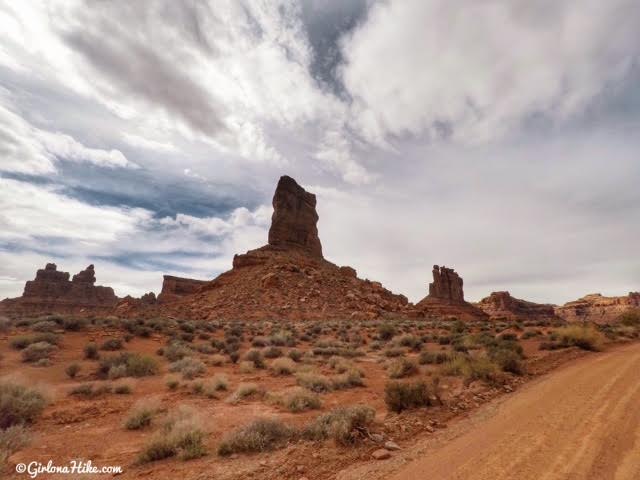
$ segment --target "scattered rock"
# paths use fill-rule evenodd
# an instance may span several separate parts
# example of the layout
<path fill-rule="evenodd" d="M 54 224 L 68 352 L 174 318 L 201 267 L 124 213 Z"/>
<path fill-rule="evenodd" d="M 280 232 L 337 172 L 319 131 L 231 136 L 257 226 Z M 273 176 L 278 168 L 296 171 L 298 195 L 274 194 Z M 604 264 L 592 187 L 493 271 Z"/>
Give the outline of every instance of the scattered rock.
<path fill-rule="evenodd" d="M 399 450 L 402 448 L 394 442 L 392 441 L 388 441 L 384 443 L 384 448 L 391 451 Z"/>
<path fill-rule="evenodd" d="M 385 449 L 379 449 L 374 451 L 371 455 L 374 459 L 379 460 L 387 459 L 391 457 L 391 453 L 387 450 Z"/>

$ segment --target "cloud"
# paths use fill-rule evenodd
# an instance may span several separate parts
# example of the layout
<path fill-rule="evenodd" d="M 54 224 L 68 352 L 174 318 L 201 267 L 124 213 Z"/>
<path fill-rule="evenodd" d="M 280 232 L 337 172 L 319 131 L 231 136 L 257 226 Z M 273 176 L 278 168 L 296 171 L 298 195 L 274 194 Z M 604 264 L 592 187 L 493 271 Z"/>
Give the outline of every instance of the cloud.
<path fill-rule="evenodd" d="M 344 84 L 353 98 L 353 125 L 372 142 L 383 145 L 389 136 L 426 135 L 434 139 L 447 138 L 466 143 L 493 141 L 517 130 L 531 116 L 542 115 L 552 122 L 564 122 L 581 113 L 606 89 L 615 88 L 639 59 L 640 45 L 635 39 L 640 25 L 640 11 L 633 0 L 544 1 L 532 3 L 525 0 L 501 0 L 492 2 L 429 0 L 392 0 L 372 6 L 367 21 L 344 42 L 343 51 L 346 61 L 342 71 Z"/>
<path fill-rule="evenodd" d="M 61 160 L 73 162 L 84 162 L 107 168 L 139 168 L 136 164 L 130 161 L 118 150 L 105 150 L 87 147 L 70 136 L 59 132 L 49 132 L 35 127 L 30 124 L 19 115 L 0 104 L 0 154 L 3 158 L 0 170 L 31 174 L 41 174 L 52 173 L 56 171 L 56 161 Z"/>

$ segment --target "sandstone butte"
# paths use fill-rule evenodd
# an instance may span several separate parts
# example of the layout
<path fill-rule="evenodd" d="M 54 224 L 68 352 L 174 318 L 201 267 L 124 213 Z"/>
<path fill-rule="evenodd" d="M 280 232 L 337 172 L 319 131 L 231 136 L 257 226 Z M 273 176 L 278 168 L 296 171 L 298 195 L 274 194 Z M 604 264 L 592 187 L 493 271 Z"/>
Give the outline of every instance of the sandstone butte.
<path fill-rule="evenodd" d="M 519 299 L 514 297 L 507 291 L 501 291 L 499 292 L 494 292 L 477 303 L 475 305 L 488 315 L 491 320 L 525 321 L 530 320 L 559 320 L 559 318 L 555 313 L 556 306 L 549 304 L 540 304 Z"/>
<path fill-rule="evenodd" d="M 434 266 L 427 296 L 415 305 L 410 304 L 405 296 L 392 293 L 377 282 L 359 278 L 353 268 L 346 266 L 339 267 L 324 258 L 317 226 L 316 195 L 306 191 L 291 177 L 284 176 L 279 179 L 273 199 L 273 215 L 266 245 L 233 257 L 232 269 L 211 280 L 199 280 L 166 275 L 158 298 L 151 292 L 139 298 L 117 298 L 110 287 L 95 286 L 95 271 L 92 264 L 69 280 L 69 273 L 58 271 L 54 263 L 38 271 L 34 280 L 26 282 L 23 296 L 0 301 L 0 312 L 27 315 L 55 313 L 90 315 L 101 314 L 148 317 L 162 315 L 198 319 L 292 319 L 371 319 L 387 317 L 437 318 L 471 320 L 514 318 L 525 320 L 531 318 L 561 318 L 569 321 L 590 320 L 601 322 L 613 321 L 628 309 L 640 308 L 640 293 L 631 293 L 625 297 L 603 297 L 597 294 L 588 296 L 560 307 L 536 304 L 511 297 L 508 292 L 496 292 L 474 305 L 464 300 L 463 279 L 451 268 Z"/>
<path fill-rule="evenodd" d="M 464 300 L 463 284 L 463 280 L 453 269 L 442 266 L 434 265 L 432 273 L 433 275 L 433 282 L 429 284 L 427 296 L 416 304 L 412 312 L 413 316 L 422 316 L 438 318 L 444 318 L 466 320 L 483 320 L 488 318 L 487 314 L 478 308 Z"/>

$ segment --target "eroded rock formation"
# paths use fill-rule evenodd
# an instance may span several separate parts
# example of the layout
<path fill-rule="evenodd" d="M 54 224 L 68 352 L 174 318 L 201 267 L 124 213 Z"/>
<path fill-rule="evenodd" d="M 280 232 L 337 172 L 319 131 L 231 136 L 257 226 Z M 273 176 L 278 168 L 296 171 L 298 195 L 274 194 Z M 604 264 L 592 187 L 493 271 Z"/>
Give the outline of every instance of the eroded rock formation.
<path fill-rule="evenodd" d="M 483 311 L 464 300 L 463 287 L 463 280 L 453 269 L 442 266 L 434 265 L 432 273 L 434 281 L 429 284 L 428 295 L 414 306 L 416 307 L 410 312 L 414 316 L 418 316 L 466 320 L 481 320 L 489 318 Z"/>
<path fill-rule="evenodd" d="M 274 211 L 267 245 L 233 257 L 233 269 L 204 284 L 189 285 L 189 279 L 178 279 L 193 291 L 185 291 L 179 296 L 173 295 L 181 283 L 175 284 L 165 277 L 159 308 L 170 315 L 206 319 L 226 318 L 231 319 L 257 318 L 282 319 L 340 319 L 359 318 L 366 319 L 401 313 L 408 307 L 407 297 L 394 294 L 378 283 L 358 278 L 355 270 L 350 267 L 339 267 L 324 259 L 317 228 L 316 198 L 297 184 L 292 178 L 284 176 L 279 180 L 273 199 Z M 170 286 L 172 296 L 165 295 Z"/>
<path fill-rule="evenodd" d="M 50 263 L 43 268 L 37 271 L 35 279 L 26 282 L 23 295 L 19 298 L 3 300 L 2 305 L 3 310 L 32 315 L 51 312 L 60 313 L 105 312 L 110 310 L 117 304 L 118 300 L 112 288 L 94 285 L 96 280 L 94 266 L 90 265 L 84 270 L 73 276 L 71 281 L 69 273 L 58 271 L 56 264 Z"/>
<path fill-rule="evenodd" d="M 546 320 L 557 320 L 554 310 L 554 305 L 548 304 L 540 304 L 519 299 L 512 296 L 506 291 L 494 292 L 476 304 L 476 306 L 489 315 L 490 319 L 495 320 L 525 321 Z"/>
<path fill-rule="evenodd" d="M 555 312 L 558 316 L 569 322 L 580 321 L 589 321 L 603 324 L 616 322 L 623 313 L 636 309 L 640 309 L 640 292 L 630 292 L 627 296 L 613 297 L 605 297 L 598 293 L 587 295 L 577 300 L 566 303 L 565 305 L 556 307 Z"/>
<path fill-rule="evenodd" d="M 268 237 L 268 244 L 275 247 L 301 249 L 313 256 L 322 258 L 322 248 L 318 234 L 317 223 L 319 218 L 316 209 L 316 198 L 314 194 L 305 191 L 292 177 L 282 176 L 278 182 L 272 202 L 274 210 Z"/>
<path fill-rule="evenodd" d="M 442 266 L 434 265 L 433 270 L 433 282 L 429 284 L 429 296 L 435 298 L 452 303 L 464 303 L 463 284 L 463 280 L 453 269 Z"/>

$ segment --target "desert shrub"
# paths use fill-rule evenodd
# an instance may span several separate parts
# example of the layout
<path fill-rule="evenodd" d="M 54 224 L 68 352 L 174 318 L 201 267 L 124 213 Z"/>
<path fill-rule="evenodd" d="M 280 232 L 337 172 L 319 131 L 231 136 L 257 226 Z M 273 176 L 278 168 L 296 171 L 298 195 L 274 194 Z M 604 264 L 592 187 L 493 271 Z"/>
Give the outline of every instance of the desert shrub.
<path fill-rule="evenodd" d="M 270 367 L 274 374 L 279 375 L 291 375 L 296 369 L 296 365 L 294 361 L 289 358 L 284 357 L 282 358 L 278 358 L 271 363 Z"/>
<path fill-rule="evenodd" d="M 240 373 L 247 374 L 252 373 L 255 371 L 255 367 L 253 362 L 249 361 L 241 361 L 239 365 L 239 369 Z"/>
<path fill-rule="evenodd" d="M 334 376 L 330 379 L 332 388 L 336 390 L 345 389 L 355 387 L 364 386 L 364 382 L 362 378 L 362 373 L 358 369 L 352 368 L 343 373 Z"/>
<path fill-rule="evenodd" d="M 63 328 L 68 331 L 79 331 L 85 328 L 87 324 L 86 319 L 80 318 L 69 317 L 64 319 L 62 323 Z"/>
<path fill-rule="evenodd" d="M 55 322 L 48 320 L 42 320 L 37 322 L 32 325 L 31 329 L 36 332 L 52 332 L 59 327 Z"/>
<path fill-rule="evenodd" d="M 169 365 L 169 370 L 172 372 L 177 372 L 181 373 L 184 379 L 192 379 L 196 377 L 204 374 L 206 370 L 205 364 L 201 361 L 195 358 L 191 357 L 185 357 Z"/>
<path fill-rule="evenodd" d="M 191 351 L 188 347 L 180 343 L 173 342 L 163 349 L 163 353 L 164 357 L 170 362 L 175 362 L 189 355 L 190 355 Z"/>
<path fill-rule="evenodd" d="M 385 389 L 385 402 L 390 411 L 399 412 L 404 410 L 414 408 L 425 407 L 431 405 L 430 396 L 430 390 L 427 384 L 423 381 L 413 382 L 405 382 L 391 381 L 386 384 Z"/>
<path fill-rule="evenodd" d="M 97 344 L 93 343 L 88 343 L 84 348 L 84 355 L 86 359 L 98 360 L 99 356 Z"/>
<path fill-rule="evenodd" d="M 259 351 L 254 349 L 250 349 L 245 355 L 245 360 L 253 362 L 255 368 L 262 369 L 266 367 L 262 353 Z"/>
<path fill-rule="evenodd" d="M 272 419 L 258 419 L 242 427 L 225 435 L 219 445 L 217 451 L 218 455 L 225 456 L 241 452 L 259 452 L 276 448 L 290 439 L 294 435 L 294 430 L 278 420 Z"/>
<path fill-rule="evenodd" d="M 418 368 L 414 360 L 409 359 L 405 358 L 401 358 L 393 361 L 388 367 L 387 371 L 390 378 L 402 378 L 410 376 L 418 372 Z"/>
<path fill-rule="evenodd" d="M 283 354 L 282 349 L 276 346 L 270 346 L 264 350 L 263 354 L 265 358 L 277 358 L 282 356 Z"/>
<path fill-rule="evenodd" d="M 384 351 L 384 355 L 389 358 L 393 358 L 400 357 L 404 356 L 406 352 L 404 348 L 398 347 L 390 347 L 392 348 L 388 348 Z"/>
<path fill-rule="evenodd" d="M 65 372 L 69 378 L 73 379 L 74 378 L 75 378 L 80 371 L 81 370 L 81 366 L 77 363 L 72 363 L 66 367 Z"/>
<path fill-rule="evenodd" d="M 358 438 L 363 436 L 368 426 L 373 422 L 375 415 L 373 408 L 366 406 L 358 405 L 354 406 L 340 407 L 320 416 L 304 429 L 303 435 L 307 438 L 314 440 L 320 440 L 330 438 L 334 440 L 337 444 L 344 445 L 352 444 L 356 442 Z"/>
<path fill-rule="evenodd" d="M 69 393 L 71 395 L 84 397 L 89 398 L 95 397 L 112 392 L 112 387 L 108 384 L 103 384 L 96 387 L 90 383 L 85 383 L 77 386 L 71 389 Z"/>
<path fill-rule="evenodd" d="M 294 361 L 299 363 L 303 356 L 303 353 L 299 350 L 295 349 L 291 349 L 288 353 L 288 357 Z"/>
<path fill-rule="evenodd" d="M 573 325 L 557 329 L 555 333 L 559 341 L 562 346 L 575 346 L 585 350 L 598 351 L 603 348 L 604 338 L 603 334 L 594 328 L 589 326 L 583 326 Z"/>
<path fill-rule="evenodd" d="M 178 452 L 177 446 L 173 440 L 164 435 L 154 435 L 151 439 L 145 446 L 138 458 L 138 463 L 146 463 L 160 460 L 175 456 Z"/>
<path fill-rule="evenodd" d="M 162 429 L 153 436 L 144 448 L 138 459 L 139 464 L 171 457 L 177 455 L 183 460 L 188 460 L 204 456 L 207 452 L 204 443 L 205 433 L 201 428 L 202 421 L 191 407 L 181 405 L 169 413 Z"/>
<path fill-rule="evenodd" d="M 30 434 L 24 425 L 18 424 L 4 429 L 0 429 L 0 470 L 5 465 L 9 456 L 13 453 L 19 450 L 28 444 L 30 440 Z"/>
<path fill-rule="evenodd" d="M 123 347 L 123 343 L 122 339 L 116 338 L 111 338 L 109 339 L 108 339 L 104 342 L 103 343 L 100 348 L 101 350 L 110 351 L 114 351 L 121 350 Z"/>
<path fill-rule="evenodd" d="M 312 391 L 317 393 L 330 391 L 332 388 L 331 380 L 327 377 L 323 375 L 311 372 L 301 372 L 296 375 L 296 380 L 298 385 L 306 388 Z"/>
<path fill-rule="evenodd" d="M 240 401 L 256 395 L 260 392 L 258 385 L 254 383 L 241 383 L 233 393 L 228 397 L 227 402 L 233 404 L 239 403 Z"/>
<path fill-rule="evenodd" d="M 263 337 L 255 337 L 252 341 L 251 343 L 253 347 L 259 347 L 257 348 L 264 347 L 268 345 L 269 345 L 269 341 L 267 338 Z"/>
<path fill-rule="evenodd" d="M 115 394 L 124 395 L 133 393 L 132 392 L 132 387 L 130 383 L 121 382 L 116 385 L 115 384 L 114 390 L 113 390 Z"/>
<path fill-rule="evenodd" d="M 384 323 L 378 326 L 378 334 L 380 339 L 385 340 L 390 340 L 396 335 L 397 331 L 394 325 L 388 323 Z"/>
<path fill-rule="evenodd" d="M 520 356 L 512 350 L 503 349 L 499 349 L 490 353 L 491 359 L 498 364 L 502 371 L 512 373 L 516 375 L 522 375 L 524 372 L 524 367 Z"/>
<path fill-rule="evenodd" d="M 222 374 L 217 374 L 207 380 L 207 384 L 205 389 L 216 392 L 221 391 L 227 391 L 229 383 L 226 375 Z"/>
<path fill-rule="evenodd" d="M 51 354 L 56 347 L 50 343 L 42 341 L 44 342 L 33 343 L 22 350 L 22 358 L 23 362 L 37 362 L 43 360 L 43 359 L 48 360 Z"/>
<path fill-rule="evenodd" d="M 442 365 L 441 369 L 444 374 L 463 377 L 466 383 L 476 380 L 481 380 L 490 383 L 496 383 L 499 379 L 499 369 L 497 364 L 487 357 L 483 357 L 475 358 L 470 356 L 458 355 L 448 362 Z"/>
<path fill-rule="evenodd" d="M 315 393 L 301 387 L 293 387 L 280 393 L 271 395 L 270 398 L 272 402 L 294 413 L 314 409 L 319 409 L 321 406 L 321 402 L 319 396 Z"/>
<path fill-rule="evenodd" d="M 424 365 L 425 364 L 441 364 L 451 360 L 452 354 L 445 352 L 431 352 L 425 351 L 420 354 L 419 359 L 419 363 Z"/>
<path fill-rule="evenodd" d="M 128 356 L 126 365 L 127 367 L 127 375 L 133 377 L 142 377 L 155 375 L 159 369 L 157 361 L 152 356 L 133 354 Z"/>
<path fill-rule="evenodd" d="M 156 398 L 147 398 L 136 402 L 128 414 L 124 424 L 125 428 L 129 430 L 138 430 L 150 426 L 154 415 L 158 412 L 159 402 Z"/>
<path fill-rule="evenodd" d="M 165 384 L 169 390 L 175 390 L 179 387 L 180 383 L 178 379 L 173 376 L 169 376 L 166 380 Z"/>
<path fill-rule="evenodd" d="M 226 362 L 226 358 L 222 355 L 218 354 L 214 355 L 213 354 L 209 360 L 209 363 L 214 366 L 222 366 Z"/>
<path fill-rule="evenodd" d="M 502 340 L 509 341 L 516 341 L 518 338 L 517 334 L 513 333 L 502 333 L 499 338 Z"/>
<path fill-rule="evenodd" d="M 36 389 L 27 387 L 7 380 L 0 380 L 0 430 L 8 428 L 12 426 L 32 423 L 41 413 L 46 405 L 47 401 L 44 395 Z"/>
<path fill-rule="evenodd" d="M 13 348 L 18 350 L 22 350 L 26 348 L 32 344 L 45 342 L 51 345 L 57 345 L 59 342 L 59 337 L 51 332 L 43 332 L 30 335 L 24 335 L 15 337 L 10 340 L 10 344 Z"/>
<path fill-rule="evenodd" d="M 451 338 L 450 336 L 442 335 L 438 337 L 438 344 L 441 345 L 449 345 L 451 342 Z"/>
<path fill-rule="evenodd" d="M 411 348 L 413 350 L 420 350 L 422 347 L 422 341 L 417 336 L 410 334 L 405 334 L 395 339 L 395 343 L 400 346 L 405 347 Z"/>

